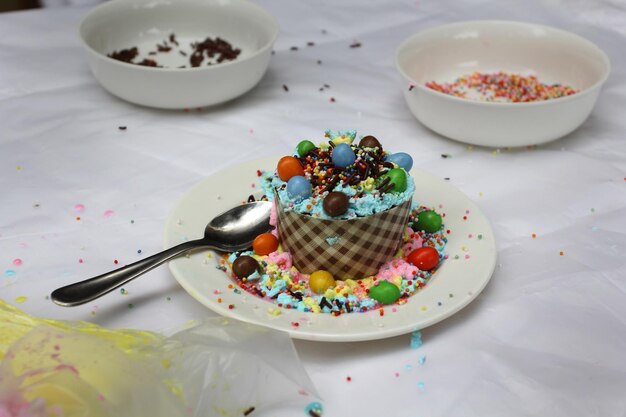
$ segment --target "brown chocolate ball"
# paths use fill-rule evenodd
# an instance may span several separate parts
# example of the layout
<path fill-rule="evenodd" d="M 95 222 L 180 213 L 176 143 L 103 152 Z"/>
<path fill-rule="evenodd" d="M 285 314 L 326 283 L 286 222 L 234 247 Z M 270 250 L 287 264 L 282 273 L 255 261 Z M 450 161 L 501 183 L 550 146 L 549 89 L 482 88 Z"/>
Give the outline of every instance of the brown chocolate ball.
<path fill-rule="evenodd" d="M 242 255 L 235 259 L 232 265 L 232 269 L 234 274 L 239 278 L 246 278 L 253 274 L 259 269 L 259 264 L 253 257 L 246 255 Z"/>
<path fill-rule="evenodd" d="M 347 211 L 349 203 L 349 197 L 345 193 L 339 192 L 331 192 L 324 198 L 323 205 L 323 209 L 328 215 L 333 217 L 338 216 L 343 214 Z"/>
<path fill-rule="evenodd" d="M 364 137 L 360 140 L 359 145 L 360 147 L 369 148 L 377 148 L 382 151 L 382 146 L 381 144 L 376 137 L 369 135 Z"/>

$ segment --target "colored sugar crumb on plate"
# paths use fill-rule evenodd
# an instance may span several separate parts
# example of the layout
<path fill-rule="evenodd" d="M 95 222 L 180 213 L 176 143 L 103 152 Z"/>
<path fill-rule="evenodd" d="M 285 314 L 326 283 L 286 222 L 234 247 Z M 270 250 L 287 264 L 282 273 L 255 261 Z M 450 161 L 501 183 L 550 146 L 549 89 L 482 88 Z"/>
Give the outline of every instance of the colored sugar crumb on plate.
<path fill-rule="evenodd" d="M 426 82 L 426 87 L 439 92 L 457 97 L 481 101 L 514 103 L 542 101 L 569 96 L 578 92 L 572 87 L 558 83 L 552 84 L 547 84 L 539 81 L 535 75 L 524 75 L 500 71 L 496 73 L 488 73 L 474 72 L 468 75 L 461 76 L 454 81 L 441 83 L 434 81 Z"/>

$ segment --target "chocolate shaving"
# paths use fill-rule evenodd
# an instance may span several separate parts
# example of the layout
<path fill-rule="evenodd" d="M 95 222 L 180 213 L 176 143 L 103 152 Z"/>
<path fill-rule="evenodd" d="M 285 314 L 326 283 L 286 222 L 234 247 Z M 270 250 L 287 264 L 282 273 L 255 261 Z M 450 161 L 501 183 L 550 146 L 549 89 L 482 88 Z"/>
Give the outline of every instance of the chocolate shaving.
<path fill-rule="evenodd" d="M 217 56 L 217 64 L 227 60 L 229 61 L 236 59 L 241 52 L 241 49 L 233 49 L 232 45 L 226 41 L 218 37 L 214 39 L 207 37 L 204 41 L 192 44 L 194 51 L 190 60 L 191 65 L 194 67 L 200 66 L 204 58 L 205 53 L 209 59 Z"/>
<path fill-rule="evenodd" d="M 123 62 L 132 63 L 132 60 L 137 56 L 139 52 L 137 47 L 132 47 L 134 48 L 125 49 L 118 51 L 116 51 L 106 56 Z"/>
<path fill-rule="evenodd" d="M 383 188 L 379 190 L 381 195 L 391 190 L 395 187 L 395 184 L 391 183 L 389 184 Z"/>
<path fill-rule="evenodd" d="M 322 298 L 319 303 L 319 306 L 323 308 L 323 307 L 327 307 L 332 310 L 333 306 L 326 298 L 327 297 L 322 297 Z"/>
<path fill-rule="evenodd" d="M 208 62 L 208 66 L 214 63 L 220 63 L 233 60 L 237 58 L 242 50 L 233 47 L 230 43 L 218 37 L 214 39 L 207 37 L 204 41 L 192 43 L 191 46 L 193 50 L 190 59 L 190 63 L 192 67 L 199 67 L 204 62 L 205 58 L 215 58 L 215 62 Z M 145 59 L 140 62 L 134 62 L 134 59 L 138 57 L 139 52 L 137 46 L 132 48 L 116 51 L 108 55 L 111 58 L 124 62 L 140 65 L 154 67 L 161 67 L 157 62 L 151 59 Z M 151 51 L 147 55 L 155 55 L 159 52 L 169 52 L 173 49 L 168 43 L 166 39 L 161 43 L 156 45 L 157 51 Z M 177 46 L 180 46 L 174 34 L 170 34 L 169 41 Z M 183 50 L 177 51 L 184 56 L 188 56 Z M 185 68 L 183 66 L 178 68 Z"/>
<path fill-rule="evenodd" d="M 170 52 L 172 49 L 172 47 L 168 46 L 164 43 L 163 45 L 157 44 L 157 51 L 160 52 Z"/>
<path fill-rule="evenodd" d="M 391 180 L 389 177 L 386 177 L 376 188 L 379 190 L 387 186 L 387 184 L 389 184 Z"/>
<path fill-rule="evenodd" d="M 136 64 L 138 65 L 152 67 L 159 67 L 159 66 L 155 60 L 151 59 L 145 59 L 140 62 Z"/>
<path fill-rule="evenodd" d="M 298 301 L 302 301 L 303 297 L 303 294 L 300 292 L 295 292 L 289 291 L 289 294 L 293 297 L 297 299 Z"/>

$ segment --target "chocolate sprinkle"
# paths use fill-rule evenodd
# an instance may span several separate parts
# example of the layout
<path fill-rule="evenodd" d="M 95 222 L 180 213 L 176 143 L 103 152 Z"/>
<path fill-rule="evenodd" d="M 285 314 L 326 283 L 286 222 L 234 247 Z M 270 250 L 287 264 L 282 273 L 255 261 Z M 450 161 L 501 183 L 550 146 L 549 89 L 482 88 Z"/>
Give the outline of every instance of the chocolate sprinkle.
<path fill-rule="evenodd" d="M 289 90 L 288 86 L 284 84 L 283 83 L 282 87 L 285 92 L 288 92 Z"/>
<path fill-rule="evenodd" d="M 242 413 L 244 414 L 242 415 L 247 416 L 252 413 L 255 409 L 255 407 L 250 407 Z"/>

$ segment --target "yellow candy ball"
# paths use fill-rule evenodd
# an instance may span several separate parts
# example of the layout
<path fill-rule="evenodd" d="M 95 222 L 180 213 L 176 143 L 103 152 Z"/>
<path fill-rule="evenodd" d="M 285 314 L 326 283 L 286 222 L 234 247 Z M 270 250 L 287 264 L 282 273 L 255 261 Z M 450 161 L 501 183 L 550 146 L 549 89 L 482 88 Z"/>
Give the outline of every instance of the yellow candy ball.
<path fill-rule="evenodd" d="M 323 270 L 313 272 L 310 276 L 309 281 L 309 285 L 312 291 L 318 294 L 322 294 L 329 288 L 335 286 L 335 280 L 333 276 L 330 272 Z"/>

